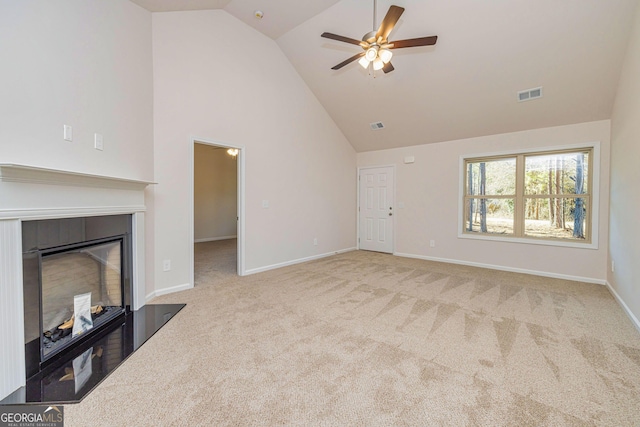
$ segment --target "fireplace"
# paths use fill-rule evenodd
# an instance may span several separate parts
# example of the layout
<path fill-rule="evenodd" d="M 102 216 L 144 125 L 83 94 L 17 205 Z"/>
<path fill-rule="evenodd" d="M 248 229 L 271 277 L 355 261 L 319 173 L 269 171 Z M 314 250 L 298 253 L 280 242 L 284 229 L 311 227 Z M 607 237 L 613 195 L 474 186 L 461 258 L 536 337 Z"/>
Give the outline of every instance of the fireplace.
<path fill-rule="evenodd" d="M 77 246 L 73 245 L 40 252 L 41 294 L 40 315 L 42 320 L 41 335 L 41 360 L 46 361 L 114 318 L 124 313 L 122 278 L 122 237 L 114 240 L 87 242 Z"/>
<path fill-rule="evenodd" d="M 20 339 L 25 369 L 21 372 L 23 385 L 0 397 L 0 406 L 29 403 L 66 404 L 80 401 L 183 308 L 184 304 L 150 304 L 137 306 L 143 299 L 136 295 L 136 282 L 141 276 L 135 265 L 141 254 L 137 251 L 136 238 L 140 238 L 141 230 L 136 221 L 140 213 L 111 215 L 20 220 L 21 245 L 12 244 L 13 248 L 22 246 L 21 263 L 22 310 L 15 313 L 15 318 L 24 319 L 24 340 Z M 18 236 L 17 228 L 5 235 Z M 0 369 L 10 372 L 8 368 L 0 363 Z M 0 238 L 4 230 L 0 220 Z M 0 299 L 0 308 L 5 300 Z M 16 329 L 22 325 L 17 321 Z"/>
<path fill-rule="evenodd" d="M 147 272 L 152 270 L 145 262 L 145 189 L 154 182 L 124 177 L 100 175 L 14 163 L 0 163 L 0 280 L 0 324 L 5 325 L 0 332 L 0 403 L 57 402 L 81 399 L 83 391 L 75 393 L 80 381 L 59 381 L 59 377 L 68 376 L 66 371 L 75 367 L 72 361 L 93 346 L 93 375 L 82 390 L 89 390 L 137 348 L 168 318 L 166 307 L 144 305 L 154 282 L 147 279 Z M 41 324 L 40 301 L 40 260 L 55 255 L 56 248 L 112 239 L 121 236 L 122 304 L 124 311 L 124 323 L 118 328 L 120 316 L 103 326 L 95 322 L 93 338 L 77 337 L 73 344 L 61 351 L 48 352 L 43 358 L 41 337 L 46 330 Z M 119 305 L 117 301 L 104 304 L 115 307 Z M 67 309 L 73 310 L 73 302 Z"/>
<path fill-rule="evenodd" d="M 40 335 L 40 359 L 44 362 L 72 345 L 112 319 L 124 313 L 122 277 L 122 238 L 112 239 L 82 243 L 40 252 L 40 316 L 42 320 Z"/>
<path fill-rule="evenodd" d="M 132 215 L 103 216 L 24 221 L 22 228 L 26 379 L 37 374 L 49 365 L 119 320 L 130 310 L 131 292 L 131 241 Z"/>

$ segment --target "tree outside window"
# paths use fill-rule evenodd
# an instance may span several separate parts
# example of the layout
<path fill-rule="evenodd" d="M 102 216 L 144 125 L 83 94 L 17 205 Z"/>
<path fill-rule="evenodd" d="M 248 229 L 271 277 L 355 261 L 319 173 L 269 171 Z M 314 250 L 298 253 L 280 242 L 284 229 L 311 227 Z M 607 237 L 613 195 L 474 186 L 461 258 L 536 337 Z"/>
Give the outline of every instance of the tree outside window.
<path fill-rule="evenodd" d="M 482 235 L 502 235 L 506 237 L 518 237 L 585 242 L 590 242 L 591 176 L 592 148 L 575 150 L 534 153 L 482 158 L 465 159 L 464 233 Z"/>

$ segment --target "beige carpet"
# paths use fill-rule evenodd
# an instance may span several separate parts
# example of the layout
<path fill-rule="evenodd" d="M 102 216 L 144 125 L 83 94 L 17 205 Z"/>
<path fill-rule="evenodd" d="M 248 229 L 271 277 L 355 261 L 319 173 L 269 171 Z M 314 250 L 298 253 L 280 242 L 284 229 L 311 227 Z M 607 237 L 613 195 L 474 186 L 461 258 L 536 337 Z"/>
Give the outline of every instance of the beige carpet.
<path fill-rule="evenodd" d="M 65 406 L 66 425 L 161 426 L 391 426 L 640 426 L 640 335 L 604 286 L 408 259 L 370 252 L 352 252 L 242 278 L 235 276 L 233 253 L 224 267 L 201 246 L 197 253 L 196 289 L 154 299 L 156 303 L 184 303 L 188 306 L 79 404 Z"/>

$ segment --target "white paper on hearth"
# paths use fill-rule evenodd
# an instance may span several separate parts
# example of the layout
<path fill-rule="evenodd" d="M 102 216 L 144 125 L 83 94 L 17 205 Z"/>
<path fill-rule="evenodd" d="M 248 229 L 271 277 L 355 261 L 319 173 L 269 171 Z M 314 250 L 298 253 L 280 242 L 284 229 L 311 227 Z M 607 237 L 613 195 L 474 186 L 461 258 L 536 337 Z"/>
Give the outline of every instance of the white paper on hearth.
<path fill-rule="evenodd" d="M 73 336 L 78 336 L 93 328 L 93 321 L 91 315 L 91 292 L 83 294 L 75 295 L 74 298 L 74 314 L 75 318 L 72 331 Z"/>

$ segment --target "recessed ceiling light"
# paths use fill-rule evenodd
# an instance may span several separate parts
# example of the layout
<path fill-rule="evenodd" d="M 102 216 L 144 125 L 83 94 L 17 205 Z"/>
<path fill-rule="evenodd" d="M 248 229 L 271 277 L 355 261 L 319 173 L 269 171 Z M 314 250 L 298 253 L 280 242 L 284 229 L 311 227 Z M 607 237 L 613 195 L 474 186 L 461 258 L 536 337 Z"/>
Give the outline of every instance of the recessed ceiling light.
<path fill-rule="evenodd" d="M 264 15 L 262 11 L 258 10 L 254 11 L 254 16 L 258 19 L 262 19 Z"/>

